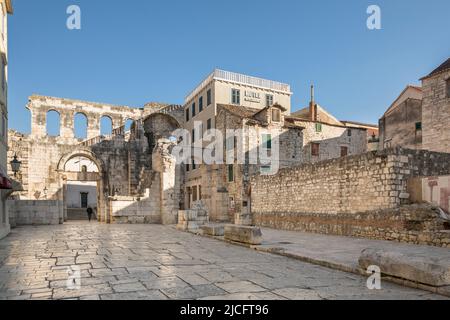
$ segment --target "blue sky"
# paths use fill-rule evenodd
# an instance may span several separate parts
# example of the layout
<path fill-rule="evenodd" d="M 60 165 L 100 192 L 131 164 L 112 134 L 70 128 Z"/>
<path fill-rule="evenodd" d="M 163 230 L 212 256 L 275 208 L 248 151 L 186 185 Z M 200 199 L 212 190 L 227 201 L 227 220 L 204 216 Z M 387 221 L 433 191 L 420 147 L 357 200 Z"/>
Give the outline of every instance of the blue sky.
<path fill-rule="evenodd" d="M 340 119 L 376 123 L 385 110 L 408 83 L 419 84 L 418 79 L 436 67 L 450 56 L 450 31 L 448 23 L 450 1 L 446 0 L 342 0 L 258 0 L 170 0 L 158 1 L 138 0 L 118 1 L 96 0 L 45 0 L 35 1 L 13 0 L 14 14 L 9 21 L 9 118 L 11 128 L 28 133 L 30 129 L 29 115 L 24 106 L 32 93 L 139 107 L 150 101 L 182 104 L 185 96 L 215 67 L 284 82 L 291 84 L 294 95 L 292 101 L 293 111 L 307 105 L 309 98 L 309 84 L 316 84 L 316 101 Z M 66 8 L 72 4 L 80 5 L 82 13 L 82 29 L 77 32 L 66 29 Z M 382 12 L 382 30 L 369 31 L 366 26 L 367 15 L 366 10 L 370 4 L 380 5 Z"/>

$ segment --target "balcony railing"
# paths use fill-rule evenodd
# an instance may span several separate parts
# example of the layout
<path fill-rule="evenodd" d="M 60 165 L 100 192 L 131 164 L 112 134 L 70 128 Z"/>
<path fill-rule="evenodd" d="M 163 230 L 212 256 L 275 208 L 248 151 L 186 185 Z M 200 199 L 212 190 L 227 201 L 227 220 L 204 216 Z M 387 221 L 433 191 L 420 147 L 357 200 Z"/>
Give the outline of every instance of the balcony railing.
<path fill-rule="evenodd" d="M 186 97 L 185 102 L 187 103 L 206 87 L 212 80 L 222 80 L 240 84 L 278 91 L 287 93 L 291 93 L 290 85 L 274 81 L 231 72 L 218 69 L 216 69 L 191 93 Z"/>

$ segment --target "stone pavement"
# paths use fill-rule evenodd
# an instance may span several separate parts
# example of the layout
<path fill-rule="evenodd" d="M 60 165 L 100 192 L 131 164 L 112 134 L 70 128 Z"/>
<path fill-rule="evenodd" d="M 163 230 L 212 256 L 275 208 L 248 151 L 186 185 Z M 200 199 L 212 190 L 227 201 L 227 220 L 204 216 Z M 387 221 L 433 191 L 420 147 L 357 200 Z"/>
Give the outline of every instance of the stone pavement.
<path fill-rule="evenodd" d="M 445 257 L 450 261 L 450 248 L 435 247 L 422 245 L 413 245 L 391 241 L 377 240 L 318 234 L 262 228 L 263 238 L 263 244 L 256 249 L 260 251 L 277 253 L 297 258 L 306 262 L 310 262 L 340 270 L 357 273 L 360 272 L 358 261 L 363 250 L 367 248 L 378 249 L 412 255 L 418 254 L 430 257 Z"/>
<path fill-rule="evenodd" d="M 0 241 L 0 299 L 102 299 L 106 300 L 129 299 L 292 299 L 300 300 L 311 299 L 445 299 L 442 296 L 385 282 L 382 283 L 382 290 L 368 291 L 364 277 L 268 253 L 259 252 L 212 239 L 177 231 L 172 227 L 157 225 L 111 225 L 82 222 L 71 222 L 64 225 L 56 226 L 22 227 L 13 230 L 8 237 Z M 81 288 L 77 290 L 67 289 L 68 267 L 77 265 L 81 271 Z"/>

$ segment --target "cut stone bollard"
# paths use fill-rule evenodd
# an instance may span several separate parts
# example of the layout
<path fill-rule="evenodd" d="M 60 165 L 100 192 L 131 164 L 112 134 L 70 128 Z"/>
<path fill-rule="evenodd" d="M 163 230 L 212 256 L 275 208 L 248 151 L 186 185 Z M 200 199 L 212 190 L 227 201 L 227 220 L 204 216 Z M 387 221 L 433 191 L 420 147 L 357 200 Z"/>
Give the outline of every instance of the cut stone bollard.
<path fill-rule="evenodd" d="M 433 248 L 429 248 L 428 253 L 424 254 L 419 252 L 415 254 L 411 252 L 400 253 L 381 249 L 364 249 L 359 259 L 359 265 L 365 270 L 372 265 L 378 266 L 381 270 L 382 274 L 408 280 L 435 287 L 442 287 L 450 285 L 450 264 L 449 253 L 441 255 L 440 251 L 433 254 Z"/>
<path fill-rule="evenodd" d="M 224 226 L 222 225 L 207 224 L 200 227 L 203 231 L 204 234 L 214 236 L 224 236 Z"/>
<path fill-rule="evenodd" d="M 242 243 L 254 245 L 260 245 L 262 242 L 262 233 L 259 227 L 252 227 L 236 225 L 226 225 L 224 229 L 224 235 L 226 240 L 229 240 Z"/>

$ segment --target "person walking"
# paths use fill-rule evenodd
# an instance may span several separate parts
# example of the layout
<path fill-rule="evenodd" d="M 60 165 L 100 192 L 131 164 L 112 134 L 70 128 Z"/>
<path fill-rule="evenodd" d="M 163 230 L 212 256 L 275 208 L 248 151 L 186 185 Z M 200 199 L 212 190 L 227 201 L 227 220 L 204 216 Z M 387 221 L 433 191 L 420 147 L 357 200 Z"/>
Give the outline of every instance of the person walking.
<path fill-rule="evenodd" d="M 90 223 L 92 218 L 93 212 L 92 208 L 88 207 L 87 210 L 87 212 L 89 221 Z"/>

